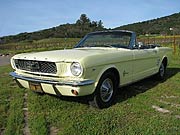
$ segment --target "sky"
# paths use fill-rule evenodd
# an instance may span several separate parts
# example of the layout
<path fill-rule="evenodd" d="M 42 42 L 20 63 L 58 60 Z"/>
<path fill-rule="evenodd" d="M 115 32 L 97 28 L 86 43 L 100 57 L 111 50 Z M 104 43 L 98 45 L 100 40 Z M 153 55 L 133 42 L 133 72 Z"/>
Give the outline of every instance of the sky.
<path fill-rule="evenodd" d="M 154 19 L 180 12 L 180 1 L 178 0 L 118 0 L 0 0 L 0 37 L 9 35 L 13 35 L 24 32 L 32 32 L 53 27 L 68 23 L 75 23 L 79 18 L 81 14 L 86 14 L 88 18 L 93 21 L 97 21 L 102 20 L 105 28 L 113 28 L 137 22 L 140 22 L 152 19 Z"/>

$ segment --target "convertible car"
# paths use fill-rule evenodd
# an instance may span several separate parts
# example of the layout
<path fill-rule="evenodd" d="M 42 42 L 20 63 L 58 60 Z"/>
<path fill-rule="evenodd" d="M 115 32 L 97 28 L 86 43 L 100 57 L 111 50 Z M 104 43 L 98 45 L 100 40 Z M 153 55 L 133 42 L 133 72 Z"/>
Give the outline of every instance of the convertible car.
<path fill-rule="evenodd" d="M 85 96 L 89 95 L 89 104 L 99 108 L 105 108 L 111 105 L 116 95 L 118 88 L 156 74 L 159 79 L 163 79 L 165 74 L 166 69 L 169 62 L 169 54 L 171 53 L 171 49 L 167 47 L 162 47 L 158 45 L 145 45 L 136 42 L 136 36 L 135 32 L 122 30 L 118 30 L 116 31 L 102 31 L 89 33 L 72 49 L 40 52 L 24 53 L 13 56 L 11 60 L 11 64 L 14 70 L 10 74 L 16 81 L 19 86 L 30 89 L 36 92 L 40 92 L 52 94 L 59 96 Z"/>

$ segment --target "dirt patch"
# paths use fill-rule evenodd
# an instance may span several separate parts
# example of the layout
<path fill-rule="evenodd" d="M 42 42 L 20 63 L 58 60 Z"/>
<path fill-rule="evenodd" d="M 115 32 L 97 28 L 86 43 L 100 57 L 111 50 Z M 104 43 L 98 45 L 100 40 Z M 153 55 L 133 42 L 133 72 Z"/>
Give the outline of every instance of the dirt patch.
<path fill-rule="evenodd" d="M 170 95 L 171 96 L 165 95 L 160 97 L 163 98 L 170 99 L 179 98 L 178 96 Z"/>
<path fill-rule="evenodd" d="M 166 109 L 162 108 L 158 106 L 153 105 L 152 108 L 159 112 L 164 113 L 170 113 L 170 111 Z"/>
<path fill-rule="evenodd" d="M 172 108 L 169 110 L 159 106 L 153 105 L 152 104 L 152 108 L 161 113 L 168 114 L 170 114 L 174 117 L 178 119 L 180 119 L 179 111 L 178 113 L 177 110 L 180 109 L 180 104 L 174 102 L 178 99 L 179 99 L 179 96 L 169 95 L 164 95 L 159 98 L 161 99 L 157 99 L 157 103 L 158 102 L 165 105 L 169 108 Z M 166 101 L 166 100 L 170 100 L 170 101 Z M 174 101 L 171 101 L 172 99 Z"/>
<path fill-rule="evenodd" d="M 164 104 L 169 105 L 173 107 L 180 108 L 180 104 L 177 104 L 165 101 L 161 100 L 158 101 Z"/>
<path fill-rule="evenodd" d="M 59 130 L 59 129 L 53 126 L 51 127 L 50 128 L 50 132 L 49 130 L 50 133 L 48 134 L 53 135 L 57 135 Z"/>
<path fill-rule="evenodd" d="M 178 119 L 180 119 L 180 115 L 176 115 L 174 116 Z"/>
<path fill-rule="evenodd" d="M 28 123 L 28 114 L 27 101 L 27 96 L 28 98 L 27 92 L 25 92 L 24 97 L 24 104 L 23 108 L 24 114 L 24 120 L 25 126 L 24 124 L 23 134 L 26 135 L 31 135 Z"/>

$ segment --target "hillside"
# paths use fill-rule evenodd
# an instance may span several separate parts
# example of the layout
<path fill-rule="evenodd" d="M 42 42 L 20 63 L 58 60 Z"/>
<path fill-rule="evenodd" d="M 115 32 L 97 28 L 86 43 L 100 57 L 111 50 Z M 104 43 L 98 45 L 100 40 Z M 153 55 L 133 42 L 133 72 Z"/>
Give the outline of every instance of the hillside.
<path fill-rule="evenodd" d="M 84 36 L 86 34 L 93 31 L 106 30 L 106 28 L 104 28 L 103 23 L 100 19 L 100 21 L 92 21 L 85 15 L 87 14 L 82 14 L 78 20 L 75 23 L 71 24 L 63 24 L 56 27 L 51 28 L 34 32 L 28 33 L 27 32 L 16 35 L 10 36 L 0 37 L 0 44 L 12 43 L 21 42 L 32 42 L 35 40 L 39 40 L 49 38 L 80 38 Z M 165 35 L 180 34 L 180 13 L 176 13 L 169 16 L 167 16 L 151 20 L 135 23 L 122 26 L 113 29 L 117 30 L 121 29 L 135 31 L 138 35 L 153 34 L 161 34 Z M 170 28 L 173 28 L 173 32 L 172 29 L 170 32 Z"/>
<path fill-rule="evenodd" d="M 115 28 L 117 30 L 121 29 L 135 31 L 138 35 L 151 34 L 155 34 L 172 35 L 174 31 L 174 34 L 180 34 L 180 13 L 174 13 L 176 14 L 172 14 L 172 15 L 159 18 L 151 20 L 135 23 L 122 26 Z M 170 28 L 172 28 L 171 30 L 170 32 Z M 173 32 L 172 30 L 173 28 Z"/>
<path fill-rule="evenodd" d="M 74 23 L 72 24 L 68 24 L 70 23 L 59 25 L 59 26 L 47 29 L 34 32 L 28 33 L 27 32 L 18 34 L 16 35 L 1 37 L 0 38 L 0 44 L 12 43 L 21 42 L 33 42 L 33 40 L 39 40 L 49 38 L 80 38 L 84 36 L 86 34 L 93 31 L 104 30 L 103 22 L 101 20 L 97 21 L 92 21 L 85 15 L 87 14 L 81 14 L 80 18 Z"/>

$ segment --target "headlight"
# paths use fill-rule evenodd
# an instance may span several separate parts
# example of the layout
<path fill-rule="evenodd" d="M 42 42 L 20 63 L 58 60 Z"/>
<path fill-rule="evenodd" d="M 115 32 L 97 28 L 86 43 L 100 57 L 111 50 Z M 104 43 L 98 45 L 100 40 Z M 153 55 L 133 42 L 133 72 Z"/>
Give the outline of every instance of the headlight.
<path fill-rule="evenodd" d="M 75 76 L 80 76 L 78 75 L 82 74 L 83 70 L 81 66 L 78 62 L 74 62 L 73 64 L 72 62 L 70 69 L 71 69 L 71 73 Z"/>

